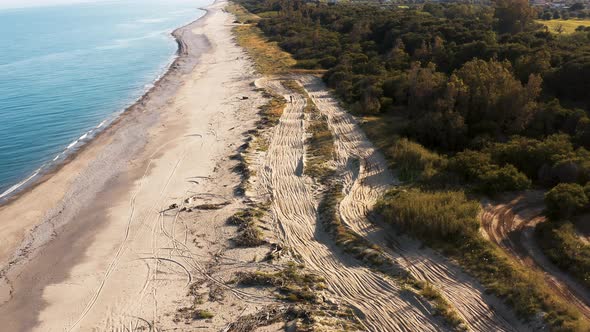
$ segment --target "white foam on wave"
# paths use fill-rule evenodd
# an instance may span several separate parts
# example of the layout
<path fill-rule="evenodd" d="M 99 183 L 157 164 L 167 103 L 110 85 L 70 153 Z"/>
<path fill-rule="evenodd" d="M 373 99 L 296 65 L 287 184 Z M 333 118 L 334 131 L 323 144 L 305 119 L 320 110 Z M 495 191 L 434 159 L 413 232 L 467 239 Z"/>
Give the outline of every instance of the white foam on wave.
<path fill-rule="evenodd" d="M 35 177 L 38 175 L 41 170 L 41 168 L 39 168 L 30 176 L 24 180 L 18 183 L 11 187 L 0 195 L 0 199 L 4 198 L 11 194 L 30 181 Z"/>
<path fill-rule="evenodd" d="M 67 146 L 66 150 L 69 149 L 70 149 L 75 146 L 78 142 L 78 140 L 75 141 L 71 143 Z"/>
<path fill-rule="evenodd" d="M 144 85 L 144 92 L 138 97 L 129 106 L 125 107 L 111 117 L 100 122 L 94 129 L 99 129 L 110 123 L 126 111 L 129 107 L 137 102 L 150 90 L 154 87 L 156 82 L 160 81 L 165 74 L 170 70 L 171 65 L 175 62 L 179 55 L 175 54 L 171 56 L 166 64 L 160 68 L 160 72 L 157 77 L 152 83 Z M 47 165 L 43 165 L 27 178 L 11 187 L 0 195 L 0 200 L 7 197 L 24 186 L 40 174 L 42 170 L 46 169 L 49 166 Z M 69 154 L 68 150 L 69 150 L 76 146 L 82 140 L 93 137 L 95 132 L 100 132 L 97 130 L 90 130 L 79 138 L 68 145 L 64 150 L 64 151 L 53 158 L 52 162 L 56 162 L 61 158 Z M 162 35 L 164 31 L 157 31 L 141 37 L 128 39 L 118 40 L 115 42 L 128 42 L 136 40 L 140 40 L 153 37 L 157 35 Z M 174 39 L 171 33 L 173 30 L 165 32 L 169 38 Z"/>

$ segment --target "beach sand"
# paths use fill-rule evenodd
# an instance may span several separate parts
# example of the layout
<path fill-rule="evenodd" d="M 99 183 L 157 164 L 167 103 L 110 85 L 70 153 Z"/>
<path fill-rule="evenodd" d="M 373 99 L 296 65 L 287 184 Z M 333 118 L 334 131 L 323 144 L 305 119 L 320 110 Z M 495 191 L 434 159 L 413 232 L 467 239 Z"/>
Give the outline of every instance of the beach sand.
<path fill-rule="evenodd" d="M 0 303 L 1 331 L 134 330 L 154 324 L 172 324 L 174 313 L 186 297 L 188 285 L 195 280 L 190 271 L 205 268 L 197 263 L 189 269 L 179 258 L 196 252 L 184 253 L 179 246 L 191 245 L 202 250 L 204 256 L 220 251 L 216 238 L 227 238 L 222 214 L 217 213 L 209 220 L 184 219 L 159 212 L 174 204 L 180 204 L 187 198 L 205 203 L 223 202 L 238 206 L 232 187 L 239 182 L 238 175 L 231 173 L 232 162 L 229 158 L 243 141 L 243 133 L 253 127 L 261 97 L 250 84 L 255 79 L 252 67 L 242 51 L 233 41 L 231 33 L 232 17 L 223 10 L 225 2 L 219 1 L 209 7 L 206 16 L 174 32 L 182 49 L 179 58 L 155 88 L 71 160 L 39 184 L 0 208 L 0 259 L 1 267 Z M 210 243 L 199 243 L 188 238 L 188 233 Z M 238 313 L 228 312 L 225 321 Z M 236 312 L 243 312 L 241 305 L 235 305 Z M 217 313 L 221 325 L 224 313 Z M 207 227 L 194 225 L 199 222 L 206 223 Z"/>

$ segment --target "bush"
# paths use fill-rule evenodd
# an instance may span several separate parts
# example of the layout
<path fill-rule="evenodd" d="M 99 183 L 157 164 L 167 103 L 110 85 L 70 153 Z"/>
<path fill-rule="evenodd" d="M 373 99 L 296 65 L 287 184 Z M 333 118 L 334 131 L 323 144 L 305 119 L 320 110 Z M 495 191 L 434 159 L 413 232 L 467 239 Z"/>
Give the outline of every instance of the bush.
<path fill-rule="evenodd" d="M 572 216 L 578 212 L 587 205 L 589 201 L 584 189 L 581 185 L 569 183 L 561 183 L 556 186 L 545 194 L 545 202 L 547 215 L 554 219 L 559 218 L 567 218 Z"/>
<path fill-rule="evenodd" d="M 524 174 L 520 172 L 512 165 L 508 164 L 502 167 L 494 164 L 489 153 L 467 150 L 457 154 L 456 156 L 452 158 L 449 164 L 449 169 L 454 172 L 463 176 L 464 180 L 475 182 L 481 191 L 491 194 L 506 191 L 529 189 L 531 182 Z"/>
<path fill-rule="evenodd" d="M 524 174 L 520 172 L 512 165 L 506 165 L 506 166 L 486 172 L 480 178 L 482 182 L 481 187 L 482 190 L 487 193 L 494 193 L 517 190 L 523 190 L 529 188 L 531 184 L 531 181 Z"/>
<path fill-rule="evenodd" d="M 478 202 L 467 198 L 463 192 L 456 191 L 436 192 L 425 192 L 418 190 L 394 190 L 386 195 L 378 205 L 378 209 L 385 217 L 389 221 L 399 226 L 403 229 L 422 238 L 447 241 L 459 241 L 464 238 L 476 236 L 480 225 L 477 217 L 481 207 Z"/>
<path fill-rule="evenodd" d="M 393 167 L 398 170 L 400 179 L 407 181 L 411 181 L 429 178 L 436 174 L 444 163 L 444 158 L 435 153 L 430 151 L 419 144 L 404 138 L 396 141 L 396 143 L 389 149 L 388 153 L 393 162 Z"/>
<path fill-rule="evenodd" d="M 214 317 L 214 314 L 211 312 L 207 310 L 199 310 L 194 312 L 194 319 L 209 319 Z"/>
<path fill-rule="evenodd" d="M 454 172 L 463 176 L 466 181 L 479 181 L 482 174 L 493 170 L 498 167 L 493 164 L 490 153 L 487 153 L 469 150 L 457 153 L 449 162 L 449 169 Z"/>
<path fill-rule="evenodd" d="M 536 229 L 536 234 L 538 238 L 538 242 L 547 256 L 559 267 L 571 273 L 584 284 L 590 288 L 590 246 L 579 239 L 575 233 L 574 225 L 569 222 L 558 223 L 552 222 L 547 222 L 539 225 Z"/>
<path fill-rule="evenodd" d="M 486 150 L 491 154 L 494 161 L 500 163 L 508 163 L 513 165 L 523 172 L 530 178 L 537 179 L 541 168 L 545 165 L 551 166 L 564 157 L 574 152 L 574 150 L 568 135 L 557 134 L 549 136 L 544 141 L 522 137 L 512 137 L 510 141 L 506 143 L 497 143 Z"/>

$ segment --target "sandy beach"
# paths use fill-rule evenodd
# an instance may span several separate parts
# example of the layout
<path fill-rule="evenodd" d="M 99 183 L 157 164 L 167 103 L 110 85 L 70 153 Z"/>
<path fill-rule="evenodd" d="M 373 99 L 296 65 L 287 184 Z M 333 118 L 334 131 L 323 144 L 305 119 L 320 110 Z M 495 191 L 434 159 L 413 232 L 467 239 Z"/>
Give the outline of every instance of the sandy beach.
<path fill-rule="evenodd" d="M 181 48 L 179 57 L 167 75 L 141 100 L 69 162 L 41 183 L 0 209 L 1 230 L 0 256 L 2 284 L 0 290 L 0 317 L 4 317 L 2 331 L 94 330 L 121 330 L 125 327 L 142 325 L 142 321 L 157 321 L 160 314 L 178 309 L 178 301 L 184 298 L 190 277 L 179 264 L 165 264 L 160 258 L 171 244 L 170 236 L 175 230 L 166 230 L 159 212 L 187 197 L 208 202 L 215 200 L 232 201 L 233 185 L 240 180 L 229 171 L 228 158 L 243 141 L 243 132 L 252 126 L 260 99 L 249 84 L 254 79 L 250 63 L 231 39 L 231 16 L 223 11 L 224 0 L 209 6 L 206 16 L 174 32 Z M 205 247 L 205 251 L 217 250 L 213 245 Z M 216 195 L 198 196 L 209 191 Z"/>

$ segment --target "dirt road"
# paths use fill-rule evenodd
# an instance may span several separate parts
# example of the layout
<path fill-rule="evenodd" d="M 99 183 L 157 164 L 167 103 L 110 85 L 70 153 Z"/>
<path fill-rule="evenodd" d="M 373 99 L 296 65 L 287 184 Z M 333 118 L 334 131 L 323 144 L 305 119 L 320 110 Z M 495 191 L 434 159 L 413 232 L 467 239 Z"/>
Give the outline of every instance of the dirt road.
<path fill-rule="evenodd" d="M 562 297 L 567 301 L 576 305 L 585 316 L 590 318 L 590 292 L 573 278 L 549 261 L 535 242 L 535 228 L 538 223 L 545 222 L 545 218 L 542 214 L 544 208 L 542 191 L 531 191 L 517 195 L 509 195 L 498 202 L 484 202 L 484 211 L 482 215 L 482 224 L 485 236 L 498 245 L 523 265 L 542 272 L 548 284 Z"/>

